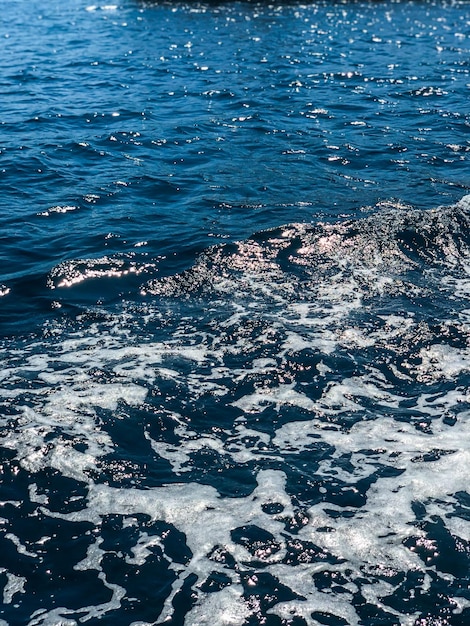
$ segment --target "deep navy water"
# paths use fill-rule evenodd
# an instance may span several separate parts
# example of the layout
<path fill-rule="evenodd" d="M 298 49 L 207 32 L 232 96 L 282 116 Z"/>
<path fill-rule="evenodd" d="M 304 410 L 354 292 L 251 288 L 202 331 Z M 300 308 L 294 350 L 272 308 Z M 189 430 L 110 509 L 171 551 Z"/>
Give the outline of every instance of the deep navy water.
<path fill-rule="evenodd" d="M 90 0 L 4 0 L 0 4 L 0 256 L 0 625 L 104 625 L 318 626 L 463 626 L 470 623 L 470 302 L 470 3 L 460 1 L 298 2 L 147 2 L 132 0 L 93 5 Z"/>

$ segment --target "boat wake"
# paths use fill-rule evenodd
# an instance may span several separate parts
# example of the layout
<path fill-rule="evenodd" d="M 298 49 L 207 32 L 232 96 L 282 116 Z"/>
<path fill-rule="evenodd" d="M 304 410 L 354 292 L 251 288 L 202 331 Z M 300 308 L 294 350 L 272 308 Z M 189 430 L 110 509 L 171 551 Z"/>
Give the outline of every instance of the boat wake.
<path fill-rule="evenodd" d="M 468 386 L 470 369 L 468 288 L 470 279 L 470 195 L 453 206 L 426 211 L 385 203 L 363 219 L 314 224 L 294 224 L 255 234 L 245 241 L 209 248 L 184 273 L 143 282 L 140 296 L 125 302 L 120 310 L 93 309 L 73 319 L 54 318 L 41 336 L 2 346 L 2 377 L 0 582 L 3 586 L 3 624 L 76 624 L 100 618 L 104 623 L 169 624 L 466 624 L 470 615 L 469 571 L 470 547 L 468 469 L 470 463 Z M 66 273 L 72 268 L 74 280 L 109 278 L 114 261 L 107 259 L 57 267 L 50 273 L 50 288 L 67 289 Z M 122 271 L 139 275 L 139 267 L 122 264 Z"/>

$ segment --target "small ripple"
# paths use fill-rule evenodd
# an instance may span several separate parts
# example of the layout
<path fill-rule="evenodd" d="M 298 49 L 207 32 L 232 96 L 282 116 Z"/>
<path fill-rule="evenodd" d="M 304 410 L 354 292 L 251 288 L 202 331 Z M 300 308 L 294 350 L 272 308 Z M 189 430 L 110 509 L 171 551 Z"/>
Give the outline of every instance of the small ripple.
<path fill-rule="evenodd" d="M 108 278 L 119 278 L 127 276 L 130 274 L 138 275 L 156 266 L 151 262 L 142 264 L 132 259 L 131 254 L 126 258 L 119 258 L 106 256 L 95 259 L 82 259 L 65 261 L 52 269 L 48 276 L 46 284 L 49 289 L 53 289 L 72 286 L 91 279 Z"/>

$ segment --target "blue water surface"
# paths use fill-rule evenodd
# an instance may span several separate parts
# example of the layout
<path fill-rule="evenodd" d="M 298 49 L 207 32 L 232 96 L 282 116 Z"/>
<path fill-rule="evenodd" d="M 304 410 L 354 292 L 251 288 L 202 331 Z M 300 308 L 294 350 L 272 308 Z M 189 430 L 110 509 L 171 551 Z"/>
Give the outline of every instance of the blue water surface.
<path fill-rule="evenodd" d="M 3 0 L 0 27 L 0 387 L 0 625 L 146 624 L 259 626 L 354 625 L 462 626 L 470 622 L 469 371 L 470 169 L 470 5 L 467 1 L 299 2 L 151 2 L 135 0 L 93 4 L 89 0 Z"/>
<path fill-rule="evenodd" d="M 121 254 L 130 255 L 139 266 L 152 259 L 152 271 L 172 271 L 190 263 L 196 252 L 221 239 L 237 239 L 279 224 L 353 214 L 362 208 L 393 198 L 425 209 L 457 200 L 468 188 L 468 5 L 464 3 L 360 3 L 264 4 L 242 3 L 202 4 L 129 2 L 104 6 L 69 0 L 65 2 L 29 3 L 27 12 L 21 2 L 5 2 L 2 30 L 1 173 L 2 197 L 2 283 L 12 291 L 3 304 L 18 323 L 50 307 L 44 276 L 63 260 Z"/>

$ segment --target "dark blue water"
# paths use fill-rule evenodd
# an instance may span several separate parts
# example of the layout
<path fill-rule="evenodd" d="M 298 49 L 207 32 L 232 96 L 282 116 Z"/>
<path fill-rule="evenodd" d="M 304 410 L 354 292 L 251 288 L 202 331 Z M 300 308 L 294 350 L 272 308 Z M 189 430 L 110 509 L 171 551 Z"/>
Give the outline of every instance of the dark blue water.
<path fill-rule="evenodd" d="M 108 6 L 76 0 L 42 2 L 3 0 L 0 28 L 0 255 L 0 600 L 0 625 L 149 624 L 239 626 L 371 625 L 450 626 L 470 623 L 470 455 L 469 436 L 470 134 L 470 6 L 467 2 L 161 3 L 126 0 Z"/>

